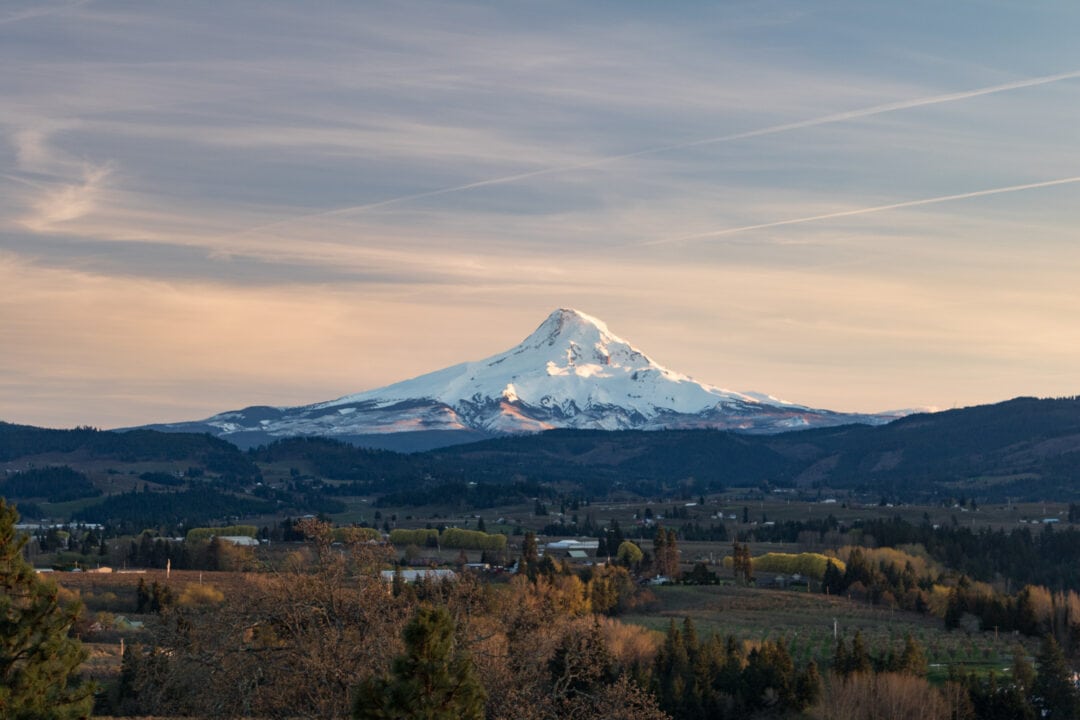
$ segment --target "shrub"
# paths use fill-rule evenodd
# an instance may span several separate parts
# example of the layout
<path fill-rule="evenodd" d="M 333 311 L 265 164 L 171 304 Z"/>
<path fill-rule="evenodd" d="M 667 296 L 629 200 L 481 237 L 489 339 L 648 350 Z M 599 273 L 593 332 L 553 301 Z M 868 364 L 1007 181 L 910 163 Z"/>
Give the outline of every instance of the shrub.
<path fill-rule="evenodd" d="M 501 534 L 491 534 L 481 531 L 466 530 L 457 528 L 447 528 L 440 537 L 442 547 L 473 550 L 502 551 L 506 549 L 507 543 L 506 536 Z"/>
<path fill-rule="evenodd" d="M 178 602 L 181 607 L 189 608 L 214 606 L 224 601 L 225 597 L 223 592 L 211 585 L 196 584 L 192 584 L 187 586 L 180 596 Z"/>
<path fill-rule="evenodd" d="M 393 529 L 390 533 L 390 542 L 394 545 L 415 545 L 422 547 L 433 546 L 438 542 L 439 534 L 437 530 L 433 529 Z"/>
<path fill-rule="evenodd" d="M 240 536 L 257 537 L 258 530 L 255 526 L 247 525 L 232 525 L 234 526 L 214 527 L 205 527 L 193 528 L 187 532 L 186 539 L 188 542 L 199 541 L 209 541 L 212 537 L 219 536 Z"/>

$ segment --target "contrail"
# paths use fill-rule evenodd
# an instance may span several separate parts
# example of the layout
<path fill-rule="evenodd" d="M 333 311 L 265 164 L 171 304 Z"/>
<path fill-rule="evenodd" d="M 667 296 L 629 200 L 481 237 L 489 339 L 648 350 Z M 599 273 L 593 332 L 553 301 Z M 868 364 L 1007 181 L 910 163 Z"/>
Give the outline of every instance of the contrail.
<path fill-rule="evenodd" d="M 35 182 L 6 173 L 0 173 L 0 177 L 1 177 L 10 181 L 18 183 L 37 189 L 46 189 L 43 184 Z"/>
<path fill-rule="evenodd" d="M 641 245 L 657 245 L 721 237 L 751 231 L 875 213 L 893 210 L 1021 191 L 1075 183 L 1080 182 L 1080 176 L 1066 178 L 976 191 L 900 202 L 896 203 L 771 222 L 743 226 L 647 242 Z"/>
<path fill-rule="evenodd" d="M 741 132 L 690 141 L 652 147 L 632 152 L 607 156 L 579 163 L 551 167 L 390 198 L 380 201 L 291 217 L 236 232 L 228 236 L 233 236 L 256 232 L 304 220 L 365 212 L 385 207 L 489 186 L 513 183 L 523 180 L 593 168 L 635 158 L 709 145 L 748 139 L 894 112 L 956 101 L 1079 78 L 1080 70 L 1042 76 L 964 91 L 928 96 L 878 105 Z"/>
<path fill-rule="evenodd" d="M 20 12 L 16 12 L 6 16 L 0 16 L 0 25 L 3 25 L 64 12 L 89 3 L 91 0 L 77 0 L 63 5 L 57 6 L 31 9 Z"/>

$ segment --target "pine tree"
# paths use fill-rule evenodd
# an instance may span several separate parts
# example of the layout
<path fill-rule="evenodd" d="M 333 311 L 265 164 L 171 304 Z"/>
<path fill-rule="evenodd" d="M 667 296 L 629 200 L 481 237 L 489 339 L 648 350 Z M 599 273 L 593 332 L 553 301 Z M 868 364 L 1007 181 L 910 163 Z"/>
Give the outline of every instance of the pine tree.
<path fill-rule="evenodd" d="M 15 529 L 18 513 L 0 497 L 0 717 L 12 720 L 54 720 L 88 717 L 92 707 L 94 685 L 73 682 L 79 666 L 86 656 L 79 642 L 68 635 L 77 617 L 78 608 L 60 606 L 56 585 L 40 579 L 21 554 L 26 538 L 19 538 Z"/>
<path fill-rule="evenodd" d="M 828 560 L 822 582 L 822 589 L 826 594 L 837 595 L 841 594 L 844 588 L 843 581 L 844 581 L 843 574 L 839 569 L 835 562 L 829 561 Z"/>
<path fill-rule="evenodd" d="M 853 638 L 849 659 L 849 665 L 852 673 L 869 673 L 872 669 L 872 663 L 862 635 L 861 630 L 857 630 Z"/>
<path fill-rule="evenodd" d="M 1062 651 L 1052 636 L 1048 635 L 1044 640 L 1036 662 L 1037 675 L 1035 679 L 1032 693 L 1037 707 L 1043 717 L 1055 720 L 1066 718 L 1073 720 L 1080 717 L 1080 695 L 1072 681 L 1071 674 Z"/>
<path fill-rule="evenodd" d="M 794 709 L 801 711 L 816 704 L 822 696 L 822 680 L 817 665 L 814 661 L 810 661 L 808 665 L 796 676 L 795 697 Z"/>
<path fill-rule="evenodd" d="M 923 677 L 928 673 L 928 663 L 924 652 L 921 646 L 914 638 L 911 633 L 907 633 L 905 639 L 905 645 L 899 660 L 899 670 Z"/>
<path fill-rule="evenodd" d="M 403 632 L 406 648 L 405 653 L 394 661 L 391 678 L 373 678 L 362 684 L 357 693 L 354 708 L 354 717 L 360 720 L 379 720 L 392 718 L 402 720 L 479 720 L 483 719 L 486 694 L 477 677 L 475 667 L 468 653 L 455 644 L 455 623 L 446 608 L 420 607 Z"/>
<path fill-rule="evenodd" d="M 1010 671 L 1013 686 L 1017 689 L 1021 696 L 1026 697 L 1030 695 L 1034 686 L 1035 676 L 1035 670 L 1031 663 L 1026 656 L 1026 652 L 1022 646 L 1018 644 L 1013 647 L 1012 661 Z"/>
<path fill-rule="evenodd" d="M 522 555 L 519 570 L 525 572 L 530 580 L 535 580 L 537 573 L 539 561 L 539 555 L 536 537 L 535 533 L 530 531 L 525 534 L 522 547 Z"/>
<path fill-rule="evenodd" d="M 674 580 L 679 574 L 679 554 L 676 533 L 672 530 L 667 530 L 660 526 L 657 530 L 654 540 L 654 566 L 657 574 Z"/>

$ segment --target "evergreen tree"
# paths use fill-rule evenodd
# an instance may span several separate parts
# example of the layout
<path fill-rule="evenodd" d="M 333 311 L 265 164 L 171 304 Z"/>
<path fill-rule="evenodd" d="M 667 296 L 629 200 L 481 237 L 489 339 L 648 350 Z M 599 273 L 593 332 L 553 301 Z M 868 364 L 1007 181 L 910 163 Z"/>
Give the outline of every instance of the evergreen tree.
<path fill-rule="evenodd" d="M 1035 670 L 1025 653 L 1024 647 L 1018 644 L 1013 647 L 1013 654 L 1010 673 L 1011 671 L 1012 684 L 1019 692 L 1024 697 L 1028 697 L 1031 693 L 1033 689 L 1035 680 Z"/>
<path fill-rule="evenodd" d="M 679 554 L 676 531 L 659 528 L 654 539 L 654 550 L 656 570 L 658 574 L 675 580 L 679 575 Z"/>
<path fill-rule="evenodd" d="M 733 571 L 736 580 L 741 580 L 747 584 L 754 584 L 752 558 L 748 544 L 741 544 L 734 540 L 733 545 Z"/>
<path fill-rule="evenodd" d="M 794 706 L 796 710 L 803 710 L 816 704 L 822 696 L 822 680 L 817 665 L 814 661 L 810 661 L 807 666 L 796 676 L 795 699 Z"/>
<path fill-rule="evenodd" d="M 359 720 L 482 720 L 486 696 L 470 656 L 455 643 L 455 624 L 446 608 L 420 607 L 403 632 L 406 648 L 405 653 L 394 661 L 391 678 L 372 678 L 362 684 L 356 695 L 353 715 Z"/>
<path fill-rule="evenodd" d="M 654 568 L 656 575 L 666 576 L 666 569 L 665 562 L 666 558 L 665 549 L 667 536 L 664 529 L 661 527 L 657 529 L 653 544 Z"/>
<path fill-rule="evenodd" d="M 857 630 L 852 641 L 851 651 L 849 657 L 849 665 L 851 673 L 869 673 L 872 669 L 872 662 L 864 641 L 861 630 Z"/>
<path fill-rule="evenodd" d="M 1080 717 L 1080 695 L 1072 681 L 1071 674 L 1062 651 L 1052 636 L 1048 635 L 1044 640 L 1039 654 L 1036 659 L 1036 668 L 1037 672 L 1033 687 L 1033 699 L 1042 716 L 1051 720 L 1067 719 L 1074 720 Z"/>
<path fill-rule="evenodd" d="M 26 539 L 18 537 L 15 528 L 18 513 L 0 497 L 0 717 L 10 720 L 53 720 L 88 717 L 92 706 L 94 688 L 92 684 L 73 682 L 79 666 L 86 656 L 79 642 L 69 636 L 69 630 L 77 618 L 78 608 L 66 608 L 59 605 L 57 586 L 38 578 L 32 567 L 23 559 L 22 552 Z"/>
<path fill-rule="evenodd" d="M 850 658 L 844 638 L 839 638 L 836 643 L 834 650 L 832 661 L 832 671 L 843 678 L 851 673 L 850 665 L 851 666 Z"/>
<path fill-rule="evenodd" d="M 596 553 L 596 557 L 601 558 L 607 558 L 610 554 L 609 548 L 607 543 L 606 534 L 600 536 Z"/>
<path fill-rule="evenodd" d="M 519 568 L 519 572 L 522 571 L 531 579 L 535 580 L 537 573 L 539 560 L 538 547 L 535 533 L 530 531 L 525 534 L 523 541 L 521 562 Z"/>
<path fill-rule="evenodd" d="M 682 634 L 672 618 L 669 623 L 665 640 L 656 657 L 653 676 L 658 700 L 661 707 L 675 715 L 681 715 L 685 705 L 688 686 L 692 681 L 692 666 Z"/>
<path fill-rule="evenodd" d="M 796 680 L 794 666 L 784 640 L 775 642 L 765 641 L 758 647 L 751 650 L 747 658 L 747 665 L 743 673 L 743 688 L 746 704 L 752 708 L 768 708 L 776 706 L 780 709 L 796 706 Z"/>
<path fill-rule="evenodd" d="M 905 639 L 905 645 L 899 659 L 899 670 L 919 676 L 924 677 L 928 671 L 928 663 L 922 647 L 913 637 L 911 633 L 907 633 Z"/>
<path fill-rule="evenodd" d="M 590 628 L 574 630 L 565 635 L 548 664 L 552 687 L 552 694 L 560 700 L 571 701 L 580 696 L 594 696 L 604 687 L 613 683 L 619 677 L 614 666 L 614 660 L 607 648 L 598 620 Z"/>
<path fill-rule="evenodd" d="M 836 595 L 840 595 L 845 588 L 844 583 L 844 575 L 839 569 L 836 563 L 829 561 L 827 563 L 822 582 L 822 590 L 827 594 Z"/>

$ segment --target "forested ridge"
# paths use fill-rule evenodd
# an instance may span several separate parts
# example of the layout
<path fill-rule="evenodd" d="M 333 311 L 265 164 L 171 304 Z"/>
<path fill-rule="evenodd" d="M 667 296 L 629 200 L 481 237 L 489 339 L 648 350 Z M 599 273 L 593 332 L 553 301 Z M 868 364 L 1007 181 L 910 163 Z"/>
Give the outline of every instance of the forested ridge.
<path fill-rule="evenodd" d="M 1019 398 L 1005 403 L 906 417 L 881 427 L 856 425 L 767 436 L 703 430 L 605 432 L 558 430 L 532 435 L 501 438 L 413 454 L 359 448 L 334 440 L 315 438 L 284 439 L 245 452 L 213 436 L 149 431 L 109 432 L 91 429 L 51 430 L 0 423 L 0 459 L 8 470 L 2 484 L 6 495 L 26 502 L 29 514 L 39 512 L 34 503 L 84 499 L 78 517 L 90 521 L 150 523 L 157 506 L 150 499 L 116 498 L 132 488 L 86 468 L 112 462 L 114 476 L 135 463 L 156 463 L 184 468 L 170 473 L 138 471 L 150 492 L 214 491 L 237 498 L 230 512 L 342 512 L 341 497 L 380 496 L 398 505 L 421 505 L 436 499 L 450 499 L 464 507 L 482 508 L 524 497 L 552 498 L 558 495 L 601 498 L 617 494 L 645 497 L 693 497 L 734 487 L 794 488 L 804 493 L 831 491 L 853 492 L 904 502 L 933 502 L 962 495 L 980 500 L 1080 500 L 1080 400 Z M 36 475 L 40 487 L 31 487 L 29 472 L 83 473 L 91 486 L 69 476 L 64 489 L 49 490 L 46 475 Z M 286 481 L 264 482 L 268 467 L 290 468 Z M 216 501 L 207 508 L 225 507 Z"/>

